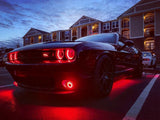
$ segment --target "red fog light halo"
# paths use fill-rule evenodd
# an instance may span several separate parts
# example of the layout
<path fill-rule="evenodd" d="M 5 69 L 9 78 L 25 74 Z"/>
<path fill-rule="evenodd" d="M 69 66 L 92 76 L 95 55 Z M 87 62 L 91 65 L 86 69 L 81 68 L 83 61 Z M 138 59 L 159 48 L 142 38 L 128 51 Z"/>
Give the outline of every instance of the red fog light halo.
<path fill-rule="evenodd" d="M 68 80 L 63 80 L 62 83 L 63 87 L 68 89 L 72 89 L 74 86 L 73 82 Z"/>

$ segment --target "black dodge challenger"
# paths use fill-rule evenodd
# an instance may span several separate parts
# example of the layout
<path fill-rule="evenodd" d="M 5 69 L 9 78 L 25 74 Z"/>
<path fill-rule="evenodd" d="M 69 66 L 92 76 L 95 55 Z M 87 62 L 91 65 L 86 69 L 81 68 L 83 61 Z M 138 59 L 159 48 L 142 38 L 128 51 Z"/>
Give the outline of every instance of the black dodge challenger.
<path fill-rule="evenodd" d="M 14 79 L 16 84 L 21 87 L 30 89 L 31 90 L 48 91 L 48 92 L 61 94 L 70 93 L 81 91 L 85 92 L 87 91 L 91 91 L 97 95 L 104 96 L 108 95 L 112 88 L 114 77 L 118 75 L 123 74 L 127 72 L 132 72 L 133 76 L 140 77 L 142 76 L 142 56 L 140 51 L 134 47 L 134 43 L 130 40 L 125 39 L 116 33 L 102 33 L 104 34 L 93 35 L 85 37 L 78 39 L 74 42 L 47 42 L 30 45 L 16 49 L 8 53 L 8 59 L 5 66 Z"/>

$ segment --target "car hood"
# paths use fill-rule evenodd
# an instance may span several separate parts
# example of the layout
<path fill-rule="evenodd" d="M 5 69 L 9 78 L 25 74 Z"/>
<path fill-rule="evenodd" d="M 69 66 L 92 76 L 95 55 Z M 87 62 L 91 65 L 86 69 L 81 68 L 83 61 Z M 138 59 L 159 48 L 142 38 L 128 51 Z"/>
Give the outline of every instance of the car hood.
<path fill-rule="evenodd" d="M 79 42 L 48 42 L 40 43 L 29 45 L 15 49 L 12 51 L 10 52 L 19 51 L 34 50 L 39 49 L 43 49 L 58 48 L 70 48 L 68 47 L 72 48 L 76 47 L 80 49 L 92 49 L 107 50 L 111 50 L 115 51 L 116 50 L 114 46 L 108 43 L 94 42 L 83 42 L 77 41 Z"/>
<path fill-rule="evenodd" d="M 28 50 L 43 49 L 56 48 L 60 48 L 65 47 L 63 48 L 69 47 L 73 47 L 81 43 L 82 42 L 44 42 L 42 43 L 38 43 L 30 45 L 29 45 L 12 50 L 15 51 L 23 51 Z"/>

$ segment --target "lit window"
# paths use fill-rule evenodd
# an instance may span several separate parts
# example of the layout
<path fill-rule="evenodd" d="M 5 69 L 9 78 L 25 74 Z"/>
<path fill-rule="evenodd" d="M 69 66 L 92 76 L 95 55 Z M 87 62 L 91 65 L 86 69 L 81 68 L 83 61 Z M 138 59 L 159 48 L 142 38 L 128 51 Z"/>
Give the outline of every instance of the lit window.
<path fill-rule="evenodd" d="M 110 30 L 110 23 L 107 23 L 103 24 L 103 29 L 106 30 Z"/>
<path fill-rule="evenodd" d="M 144 49 L 149 51 L 154 50 L 155 46 L 155 42 L 154 39 L 150 39 L 149 37 L 149 39 L 147 38 L 144 43 Z"/>
<path fill-rule="evenodd" d="M 42 36 L 40 34 L 38 37 L 39 42 L 41 42 L 42 38 Z"/>
<path fill-rule="evenodd" d="M 144 29 L 144 36 L 147 37 L 153 37 L 154 35 L 154 27 L 147 27 L 145 28 Z"/>
<path fill-rule="evenodd" d="M 154 13 L 148 13 L 144 15 L 144 24 L 150 24 L 154 23 Z"/>
<path fill-rule="evenodd" d="M 122 21 L 122 27 L 124 28 L 128 28 L 129 26 L 129 18 L 124 18 Z"/>
<path fill-rule="evenodd" d="M 93 34 L 97 34 L 99 31 L 99 27 L 97 23 L 93 25 L 92 26 L 92 30 Z"/>

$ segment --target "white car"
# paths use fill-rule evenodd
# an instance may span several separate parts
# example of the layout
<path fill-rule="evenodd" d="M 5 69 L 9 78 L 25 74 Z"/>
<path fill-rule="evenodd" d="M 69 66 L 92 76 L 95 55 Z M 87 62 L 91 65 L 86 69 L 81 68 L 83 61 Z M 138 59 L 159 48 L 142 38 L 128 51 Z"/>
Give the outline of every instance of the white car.
<path fill-rule="evenodd" d="M 143 62 L 142 62 L 145 68 L 146 67 L 151 67 L 156 68 L 156 55 L 151 53 L 152 52 L 142 52 Z"/>

